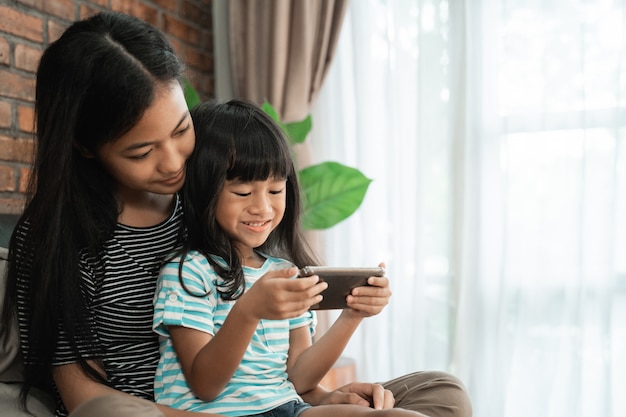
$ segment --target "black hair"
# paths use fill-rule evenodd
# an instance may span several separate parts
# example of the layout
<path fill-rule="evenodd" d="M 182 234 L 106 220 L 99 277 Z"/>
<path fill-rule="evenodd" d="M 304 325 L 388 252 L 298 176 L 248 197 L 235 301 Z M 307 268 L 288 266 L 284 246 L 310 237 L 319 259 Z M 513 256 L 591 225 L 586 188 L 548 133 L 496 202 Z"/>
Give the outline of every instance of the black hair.
<path fill-rule="evenodd" d="M 286 259 L 300 266 L 318 264 L 306 241 L 301 225 L 301 194 L 290 148 L 282 128 L 275 123 L 272 118 L 256 105 L 244 100 L 235 99 L 225 103 L 210 100 L 191 109 L 196 135 L 196 146 L 187 163 L 186 181 L 182 191 L 187 229 L 187 239 L 181 252 L 183 260 L 190 250 L 197 250 L 205 256 L 224 281 L 224 285 L 218 288 L 221 298 L 229 300 L 235 299 L 243 294 L 245 283 L 239 253 L 229 237 L 218 224 L 215 217 L 217 200 L 226 180 L 262 181 L 272 177 L 286 179 L 286 204 L 284 216 L 281 222 L 272 232 L 264 244 L 257 248 L 261 253 Z M 226 268 L 216 260 L 215 255 L 228 262 Z"/>
<path fill-rule="evenodd" d="M 37 71 L 35 108 L 37 143 L 26 206 L 11 238 L 7 279 L 7 293 L 2 314 L 2 328 L 7 330 L 13 322 L 20 301 L 18 320 L 27 326 L 27 332 L 21 333 L 25 367 L 25 382 L 22 392 L 23 405 L 29 390 L 33 387 L 49 390 L 51 386 L 51 364 L 58 339 L 59 325 L 66 332 L 83 370 L 94 379 L 104 380 L 80 355 L 76 340 L 93 340 L 86 319 L 87 307 L 83 299 L 78 265 L 81 252 L 97 257 L 99 249 L 115 228 L 120 208 L 113 193 L 113 181 L 105 169 L 94 159 L 83 156 L 85 152 L 94 154 L 103 144 L 115 140 L 131 129 L 154 101 L 157 89 L 181 81 L 184 69 L 170 44 L 160 31 L 140 19 L 116 12 L 104 12 L 74 23 L 43 52 Z"/>

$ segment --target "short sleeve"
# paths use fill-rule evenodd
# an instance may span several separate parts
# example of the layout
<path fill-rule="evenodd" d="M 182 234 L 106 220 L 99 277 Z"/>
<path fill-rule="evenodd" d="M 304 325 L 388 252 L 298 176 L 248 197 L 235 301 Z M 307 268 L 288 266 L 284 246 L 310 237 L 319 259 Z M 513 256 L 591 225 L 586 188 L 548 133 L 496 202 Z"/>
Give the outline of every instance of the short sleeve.
<path fill-rule="evenodd" d="M 314 311 L 309 310 L 300 316 L 289 320 L 289 329 L 290 331 L 301 327 L 308 326 L 312 337 L 315 333 L 315 329 L 317 324 L 317 317 Z"/>
<path fill-rule="evenodd" d="M 95 332 L 94 302 L 97 293 L 98 283 L 96 280 L 96 272 L 84 253 L 82 253 L 79 262 L 79 271 L 81 282 L 81 292 L 87 306 L 87 310 L 85 319 L 88 324 L 89 335 L 76 335 L 75 341 L 78 352 L 74 350 L 64 326 L 62 320 L 58 320 L 58 338 L 52 364 L 56 366 L 77 362 L 79 357 L 88 358 L 95 358 L 103 356 L 98 347 L 100 344 Z"/>
<path fill-rule="evenodd" d="M 217 305 L 218 295 L 213 283 L 216 277 L 210 265 L 203 256 L 195 253 L 186 257 L 179 277 L 179 258 L 167 263 L 162 267 L 158 279 L 154 302 L 153 331 L 162 336 L 168 336 L 168 326 L 180 326 L 199 330 L 207 333 L 214 334 L 214 313 Z"/>

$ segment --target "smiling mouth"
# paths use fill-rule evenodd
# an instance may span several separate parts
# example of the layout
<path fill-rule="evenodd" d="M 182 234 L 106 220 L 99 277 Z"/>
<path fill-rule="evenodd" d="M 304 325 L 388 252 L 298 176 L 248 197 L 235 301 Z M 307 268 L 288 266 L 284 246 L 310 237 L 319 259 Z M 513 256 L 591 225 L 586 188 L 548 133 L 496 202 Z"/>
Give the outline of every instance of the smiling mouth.
<path fill-rule="evenodd" d="M 184 174 L 184 170 L 183 170 L 175 176 L 166 180 L 160 182 L 170 185 L 179 182 L 182 178 Z"/>
<path fill-rule="evenodd" d="M 264 220 L 266 221 L 250 222 L 243 222 L 245 225 L 253 227 L 261 227 L 271 222 L 269 221 L 271 220 Z"/>

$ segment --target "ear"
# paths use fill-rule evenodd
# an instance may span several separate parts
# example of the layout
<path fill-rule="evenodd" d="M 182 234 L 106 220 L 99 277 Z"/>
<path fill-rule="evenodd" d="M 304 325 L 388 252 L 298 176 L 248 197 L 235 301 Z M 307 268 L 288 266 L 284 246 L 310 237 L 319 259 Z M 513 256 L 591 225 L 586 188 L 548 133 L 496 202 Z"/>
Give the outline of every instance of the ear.
<path fill-rule="evenodd" d="M 74 148 L 84 157 L 88 159 L 92 159 L 96 157 L 95 156 L 90 150 L 83 146 L 77 143 L 74 143 Z"/>

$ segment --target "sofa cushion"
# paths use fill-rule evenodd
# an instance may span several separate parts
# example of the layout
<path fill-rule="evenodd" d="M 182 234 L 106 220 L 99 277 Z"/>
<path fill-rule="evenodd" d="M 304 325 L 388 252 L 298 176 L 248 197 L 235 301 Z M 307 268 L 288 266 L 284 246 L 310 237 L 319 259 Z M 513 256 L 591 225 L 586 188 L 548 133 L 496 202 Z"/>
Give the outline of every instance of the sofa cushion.
<path fill-rule="evenodd" d="M 8 332 L 0 331 L 0 382 L 14 382 L 23 380 L 22 365 L 19 344 L 19 338 L 16 325 Z M 6 267 L 8 252 L 6 248 L 0 247 L 0 312 L 4 298 L 6 282 Z"/>

